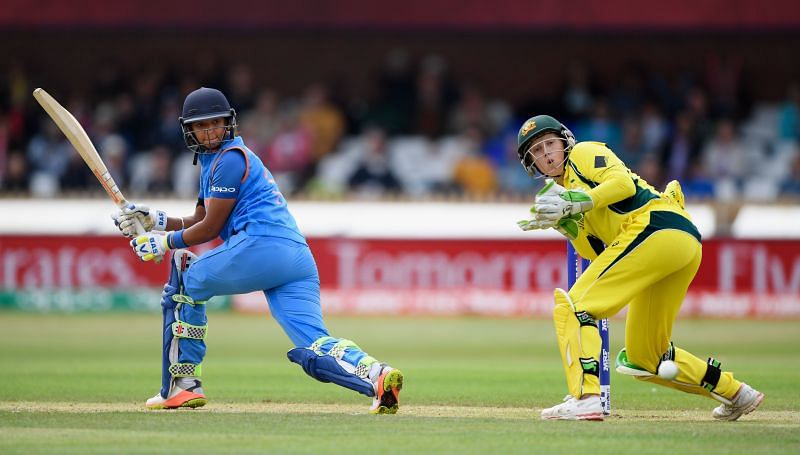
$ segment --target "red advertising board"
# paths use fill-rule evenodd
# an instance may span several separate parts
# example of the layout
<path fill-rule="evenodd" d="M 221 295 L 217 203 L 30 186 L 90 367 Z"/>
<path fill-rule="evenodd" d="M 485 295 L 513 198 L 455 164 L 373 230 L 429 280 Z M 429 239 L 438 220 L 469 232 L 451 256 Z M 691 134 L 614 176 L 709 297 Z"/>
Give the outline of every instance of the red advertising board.
<path fill-rule="evenodd" d="M 375 240 L 316 239 L 311 243 L 319 265 L 326 305 L 333 312 L 440 314 L 550 315 L 552 303 L 552 288 L 566 286 L 566 245 L 564 241 Z M 800 241 L 749 241 L 726 239 L 705 240 L 703 262 L 682 307 L 682 314 L 687 316 L 760 317 L 800 316 Z"/>
<path fill-rule="evenodd" d="M 168 274 L 167 262 L 157 263 L 143 263 L 136 257 L 125 238 L 104 236 L 0 236 L 0 289 L 7 291 L 32 288 L 65 289 L 94 287 L 123 289 L 138 286 L 147 286 L 154 287 L 163 286 Z M 202 252 L 206 249 L 199 249 L 195 252 Z"/>
<path fill-rule="evenodd" d="M 548 241 L 458 240 L 358 240 L 326 238 L 314 239 L 310 242 L 320 269 L 321 279 L 323 287 L 402 290 L 423 288 L 430 289 L 461 289 L 466 287 L 514 291 L 550 290 L 555 286 L 566 286 L 566 242 L 557 240 Z M 703 247 L 704 255 L 701 267 L 691 287 L 694 292 L 752 293 L 800 295 L 800 241 L 706 240 Z"/>
<path fill-rule="evenodd" d="M 435 240 L 314 238 L 309 241 L 318 263 L 323 293 L 323 304 L 328 312 L 392 314 L 443 314 L 546 315 L 550 314 L 552 289 L 566 286 L 566 242 L 557 240 L 539 241 L 499 240 Z M 704 259 L 682 309 L 683 315 L 745 316 L 800 316 L 800 241 L 753 241 L 715 239 L 704 242 Z M 103 288 L 124 289 L 142 285 L 160 288 L 167 276 L 167 264 L 140 263 L 124 239 L 114 237 L 0 236 L 0 289 L 7 292 L 46 288 L 65 289 Z M 266 308 L 263 295 L 255 294 L 234 301 L 240 307 Z"/>

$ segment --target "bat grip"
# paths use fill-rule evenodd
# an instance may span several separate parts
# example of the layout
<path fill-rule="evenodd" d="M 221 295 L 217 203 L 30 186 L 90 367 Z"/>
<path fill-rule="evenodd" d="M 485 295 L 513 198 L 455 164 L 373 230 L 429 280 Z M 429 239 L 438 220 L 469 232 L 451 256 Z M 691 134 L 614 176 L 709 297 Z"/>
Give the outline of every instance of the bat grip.
<path fill-rule="evenodd" d="M 133 218 L 134 226 L 137 234 L 140 235 L 145 234 L 146 232 L 145 228 L 137 218 Z"/>
<path fill-rule="evenodd" d="M 137 235 L 141 235 L 147 233 L 144 227 L 137 217 L 133 217 L 134 226 Z M 121 209 L 125 208 L 128 204 L 128 200 L 122 199 L 118 202 L 117 206 Z"/>

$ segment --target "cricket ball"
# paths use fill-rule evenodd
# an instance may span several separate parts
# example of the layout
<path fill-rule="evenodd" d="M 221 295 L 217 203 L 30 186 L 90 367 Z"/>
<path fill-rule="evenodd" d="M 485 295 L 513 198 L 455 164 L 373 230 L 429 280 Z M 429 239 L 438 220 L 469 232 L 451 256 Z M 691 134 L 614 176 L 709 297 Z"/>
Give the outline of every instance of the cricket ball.
<path fill-rule="evenodd" d="M 663 360 L 660 364 L 658 368 L 658 376 L 665 380 L 672 380 L 678 375 L 679 371 L 677 364 L 673 361 L 667 360 Z"/>

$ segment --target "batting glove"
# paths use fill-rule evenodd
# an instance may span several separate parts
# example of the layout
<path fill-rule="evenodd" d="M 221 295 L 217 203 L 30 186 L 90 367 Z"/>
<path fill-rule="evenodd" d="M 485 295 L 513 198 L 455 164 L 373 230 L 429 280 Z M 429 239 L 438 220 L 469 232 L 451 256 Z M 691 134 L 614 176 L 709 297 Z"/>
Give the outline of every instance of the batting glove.
<path fill-rule="evenodd" d="M 130 241 L 131 246 L 141 261 L 150 261 L 155 259 L 159 263 L 163 257 L 171 248 L 167 239 L 169 234 L 163 234 L 151 232 L 139 236 Z"/>
<path fill-rule="evenodd" d="M 568 190 L 551 179 L 547 179 L 545 187 L 537 193 L 533 210 L 534 210 L 536 219 L 542 222 L 547 221 L 551 221 L 554 225 L 563 218 L 583 213 L 593 208 L 593 202 L 590 196 L 581 190 Z"/>
<path fill-rule="evenodd" d="M 138 220 L 144 228 L 146 232 L 154 231 L 165 231 L 167 223 L 167 215 L 164 211 L 158 210 L 151 210 L 148 206 L 132 203 L 129 204 L 116 213 L 111 215 L 118 229 L 127 237 L 135 237 L 140 234 L 136 231 L 134 219 Z"/>

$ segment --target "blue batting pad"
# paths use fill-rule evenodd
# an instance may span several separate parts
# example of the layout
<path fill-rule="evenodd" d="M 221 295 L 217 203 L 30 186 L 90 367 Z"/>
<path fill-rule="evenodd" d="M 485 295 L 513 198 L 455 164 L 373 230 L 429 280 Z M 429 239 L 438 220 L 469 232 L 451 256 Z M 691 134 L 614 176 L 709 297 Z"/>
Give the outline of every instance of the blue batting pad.
<path fill-rule="evenodd" d="M 369 397 L 373 397 L 375 393 L 372 385 L 363 379 L 352 373 L 348 373 L 338 362 L 335 358 L 328 355 L 319 355 L 312 350 L 307 348 L 296 348 L 291 350 L 287 354 L 289 360 L 300 365 L 307 374 L 321 382 L 327 383 L 330 382 L 355 391 L 360 393 Z"/>

